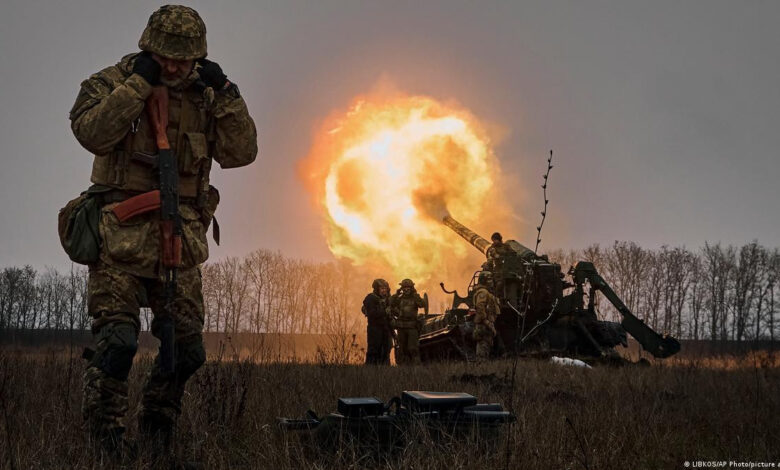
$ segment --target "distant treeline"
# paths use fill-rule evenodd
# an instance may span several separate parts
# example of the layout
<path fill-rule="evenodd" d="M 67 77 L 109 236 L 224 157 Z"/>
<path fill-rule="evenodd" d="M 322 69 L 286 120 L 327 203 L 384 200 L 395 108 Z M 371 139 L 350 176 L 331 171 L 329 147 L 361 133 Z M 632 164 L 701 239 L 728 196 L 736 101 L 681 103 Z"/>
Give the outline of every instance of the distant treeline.
<path fill-rule="evenodd" d="M 293 359 L 310 360 L 344 359 L 348 355 L 357 355 L 362 361 L 365 348 L 365 335 L 343 335 L 309 334 L 241 333 L 203 332 L 203 341 L 210 356 L 221 355 L 225 357 L 252 357 L 257 360 Z M 17 350 L 37 350 L 42 349 L 55 352 L 68 351 L 75 356 L 81 354 L 83 347 L 94 346 L 94 338 L 89 330 L 12 329 L 0 330 L 0 345 L 9 346 Z M 142 331 L 139 336 L 139 352 L 143 354 L 156 353 L 160 342 L 148 331 Z"/>
<path fill-rule="evenodd" d="M 668 332 L 679 338 L 741 341 L 765 339 L 773 340 L 777 337 L 778 325 L 775 303 L 778 297 L 777 280 L 780 273 L 780 250 L 763 247 L 755 241 L 739 247 L 705 243 L 704 247 L 694 251 L 683 247 L 662 247 L 656 250 L 645 249 L 632 242 L 622 241 L 607 247 L 593 245 L 579 251 L 556 250 L 549 253 L 550 258 L 564 266 L 571 266 L 579 260 L 593 261 L 603 278 L 607 280 L 629 309 L 659 332 Z M 597 300 L 602 318 L 618 319 L 619 314 L 600 296 Z"/>
<path fill-rule="evenodd" d="M 241 259 L 230 257 L 202 266 L 203 289 L 205 308 L 205 331 L 231 333 L 246 332 L 257 333 L 334 334 L 354 331 L 359 328 L 360 301 L 366 292 L 365 279 L 357 277 L 359 271 L 345 262 L 317 263 L 300 261 L 266 250 L 258 250 Z M 7 267 L 0 271 L 0 330 L 18 329 L 44 329 L 53 331 L 90 329 L 90 319 L 87 311 L 88 269 L 75 265 L 67 273 L 49 267 L 41 273 L 29 265 L 22 267 Z M 142 329 L 147 329 L 151 321 L 151 311 L 142 308 L 141 315 Z"/>
<path fill-rule="evenodd" d="M 665 247 L 655 250 L 645 249 L 632 242 L 616 242 L 608 247 L 594 245 L 578 251 L 553 250 L 547 254 L 565 269 L 580 260 L 592 261 L 629 308 L 658 331 L 670 333 L 682 339 L 743 340 L 775 339 L 779 332 L 775 305 L 778 294 L 775 284 L 780 272 L 780 252 L 752 242 L 740 247 L 706 244 L 698 250 Z M 266 250 L 258 250 L 242 258 L 231 257 L 205 264 L 202 269 L 206 312 L 205 331 L 230 333 L 345 334 L 362 331 L 360 303 L 367 290 L 366 274 L 344 262 L 316 263 L 297 260 Z M 87 270 L 78 266 L 65 273 L 50 268 L 40 273 L 30 266 L 4 268 L 0 273 L 0 329 L 84 330 L 89 328 L 90 320 L 86 311 Z M 604 319 L 617 319 L 617 312 L 600 297 L 597 304 Z M 143 328 L 151 321 L 151 313 L 144 309 L 141 316 Z"/>

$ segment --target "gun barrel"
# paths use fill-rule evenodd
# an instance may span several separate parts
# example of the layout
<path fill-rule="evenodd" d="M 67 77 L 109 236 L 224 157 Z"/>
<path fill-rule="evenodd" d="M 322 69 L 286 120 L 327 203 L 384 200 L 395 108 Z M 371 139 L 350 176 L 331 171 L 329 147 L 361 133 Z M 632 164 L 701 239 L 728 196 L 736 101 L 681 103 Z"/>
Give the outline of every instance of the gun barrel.
<path fill-rule="evenodd" d="M 490 242 L 457 221 L 449 215 L 446 215 L 442 220 L 443 223 L 484 254 L 486 254 L 487 250 L 491 245 Z"/>

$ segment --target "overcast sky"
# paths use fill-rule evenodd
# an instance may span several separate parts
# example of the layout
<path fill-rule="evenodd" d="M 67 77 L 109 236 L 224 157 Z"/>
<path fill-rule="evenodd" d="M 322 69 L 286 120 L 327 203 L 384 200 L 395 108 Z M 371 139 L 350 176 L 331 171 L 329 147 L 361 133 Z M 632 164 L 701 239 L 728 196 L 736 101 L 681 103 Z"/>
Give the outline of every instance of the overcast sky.
<path fill-rule="evenodd" d="M 526 224 L 514 237 L 531 245 L 541 203 L 540 183 L 548 149 L 556 150 L 543 247 L 578 247 L 629 239 L 653 249 L 663 244 L 699 247 L 706 241 L 740 244 L 756 239 L 767 246 L 780 247 L 780 1 L 503 1 L 280 1 L 192 2 L 208 26 L 209 57 L 221 64 L 230 79 L 238 83 L 258 127 L 260 155 L 256 164 L 239 170 L 214 170 L 213 179 L 223 194 L 218 216 L 222 229 L 222 247 L 212 249 L 212 256 L 241 255 L 260 247 L 307 259 L 329 260 L 320 221 L 295 173 L 295 163 L 306 155 L 317 121 L 372 87 L 384 76 L 406 92 L 456 101 L 505 135 L 495 149 L 513 189 L 506 197 Z M 3 0 L 0 23 L 0 265 L 69 266 L 56 235 L 56 211 L 88 185 L 92 158 L 72 137 L 67 116 L 82 79 L 134 51 L 147 19 L 160 3 L 91 1 L 48 2 Z"/>

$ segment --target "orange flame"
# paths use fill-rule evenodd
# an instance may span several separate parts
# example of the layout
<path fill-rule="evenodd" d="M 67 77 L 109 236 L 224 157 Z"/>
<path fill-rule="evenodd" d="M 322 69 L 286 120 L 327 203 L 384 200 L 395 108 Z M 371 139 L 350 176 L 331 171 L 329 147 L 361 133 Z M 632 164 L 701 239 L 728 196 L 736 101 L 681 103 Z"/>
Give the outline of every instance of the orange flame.
<path fill-rule="evenodd" d="M 442 103 L 428 97 L 393 94 L 357 97 L 346 112 L 336 112 L 326 119 L 315 135 L 310 153 L 300 166 L 302 176 L 324 214 L 326 238 L 330 249 L 335 255 L 353 260 L 356 264 L 390 268 L 397 279 L 409 277 L 416 281 L 440 280 L 446 271 L 454 272 L 456 261 L 475 251 L 441 224 L 441 218 L 448 212 L 465 224 L 484 227 L 485 216 L 496 209 L 498 164 L 485 131 L 473 115 L 455 105 Z M 472 272 L 477 266 L 473 254 L 469 263 Z M 457 268 L 459 275 L 465 270 Z"/>

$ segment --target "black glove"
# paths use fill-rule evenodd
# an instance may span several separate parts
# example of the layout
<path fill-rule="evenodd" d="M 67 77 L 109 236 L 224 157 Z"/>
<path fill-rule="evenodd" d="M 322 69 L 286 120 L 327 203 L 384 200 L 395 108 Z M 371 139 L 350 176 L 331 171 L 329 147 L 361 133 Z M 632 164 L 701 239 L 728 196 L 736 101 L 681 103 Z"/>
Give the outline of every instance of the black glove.
<path fill-rule="evenodd" d="M 219 65 L 215 62 L 203 58 L 198 60 L 200 67 L 197 71 L 202 80 L 207 86 L 212 88 L 216 91 L 220 91 L 224 88 L 228 81 L 226 76 Z"/>
<path fill-rule="evenodd" d="M 133 65 L 132 72 L 139 75 L 151 85 L 158 85 L 161 72 L 161 65 L 154 60 L 149 52 L 143 51 L 137 56 Z"/>

